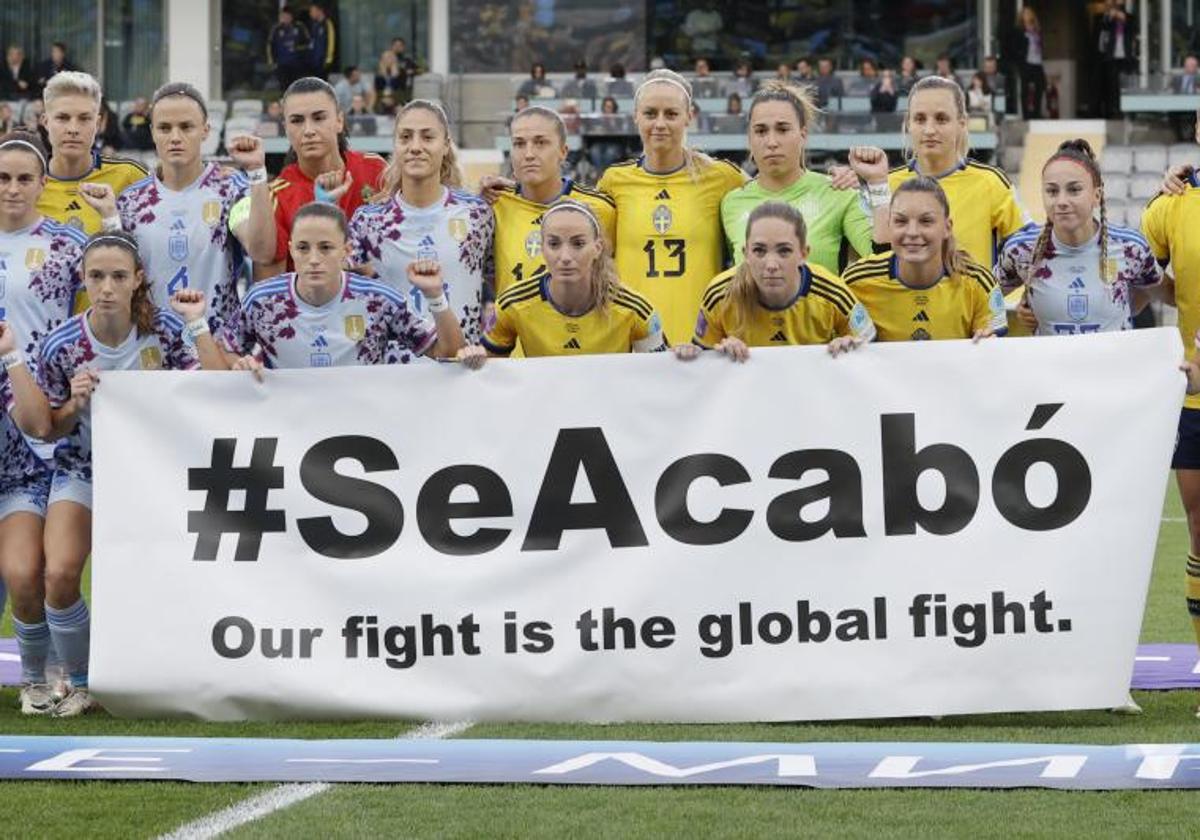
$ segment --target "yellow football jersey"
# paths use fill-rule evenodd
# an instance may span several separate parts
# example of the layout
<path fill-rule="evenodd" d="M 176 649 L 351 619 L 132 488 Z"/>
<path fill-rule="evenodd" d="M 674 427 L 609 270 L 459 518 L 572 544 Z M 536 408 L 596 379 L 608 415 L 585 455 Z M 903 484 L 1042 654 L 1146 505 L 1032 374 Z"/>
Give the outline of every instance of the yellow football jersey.
<path fill-rule="evenodd" d="M 774 346 L 824 344 L 836 337 L 851 335 L 870 342 L 875 336 L 874 326 L 866 309 L 837 275 L 811 264 L 802 266 L 802 280 L 796 296 L 788 305 L 774 309 L 760 303 L 750 311 L 736 336 L 750 346 Z M 730 294 L 736 269 L 730 269 L 716 277 L 705 292 L 693 339 L 700 346 L 711 348 L 734 332 L 736 316 Z"/>
<path fill-rule="evenodd" d="M 78 229 L 89 235 L 99 232 L 102 226 L 99 213 L 78 195 L 78 186 L 84 183 L 109 184 L 118 197 L 128 186 L 147 177 L 148 171 L 140 164 L 132 160 L 96 156 L 91 170 L 79 179 L 59 179 L 48 175 L 46 186 L 37 203 L 37 209 L 44 215 L 58 222 Z"/>
<path fill-rule="evenodd" d="M 973 161 L 966 160 L 950 173 L 937 179 L 947 197 L 955 238 L 959 249 L 966 251 L 976 263 L 988 266 L 994 265 L 1000 244 L 1009 236 L 1021 228 L 1028 220 L 1017 202 L 1012 183 L 1000 169 Z M 891 170 L 889 174 L 889 186 L 893 192 L 904 182 L 919 175 L 914 163 Z"/>
<path fill-rule="evenodd" d="M 1200 184 L 1193 182 L 1182 195 L 1160 194 L 1150 201 L 1141 218 L 1141 228 L 1155 257 L 1162 264 L 1170 263 L 1175 281 L 1175 294 L 1178 318 L 1178 325 L 1187 357 L 1192 358 L 1196 353 L 1194 341 L 1200 325 L 1200 240 L 1196 240 L 1200 227 Z M 1185 397 L 1184 407 L 1200 410 L 1200 394 Z"/>
<path fill-rule="evenodd" d="M 493 207 L 495 217 L 494 250 L 496 289 L 497 295 L 516 283 L 539 277 L 545 270 L 545 262 L 542 256 L 540 227 L 542 215 L 547 206 L 530 200 L 513 190 L 503 190 Z M 574 200 L 587 205 L 596 215 L 610 251 L 614 246 L 616 235 L 616 206 L 613 200 L 600 192 L 584 187 L 568 179 L 559 197 Z"/>
<path fill-rule="evenodd" d="M 147 177 L 148 171 L 140 164 L 129 159 L 101 157 L 97 155 L 94 160 L 92 169 L 83 177 L 76 179 L 59 179 L 48 175 L 45 187 L 37 203 L 37 209 L 47 217 L 80 230 L 89 236 L 100 231 L 102 227 L 101 216 L 78 194 L 78 186 L 83 183 L 99 183 L 111 185 L 115 195 L 119 195 L 129 186 Z M 74 312 L 79 313 L 85 311 L 91 305 L 86 291 L 81 285 L 75 297 Z"/>
<path fill-rule="evenodd" d="M 622 283 L 645 296 L 662 316 L 667 336 L 691 336 L 703 292 L 711 279 L 724 267 L 724 234 L 720 212 L 721 199 L 748 179 L 738 167 L 721 160 L 699 169 L 694 178 L 686 167 L 666 175 L 651 174 L 644 169 L 639 159 L 610 166 L 597 186 L 615 200 L 617 209 L 616 263 Z"/>
<path fill-rule="evenodd" d="M 990 270 L 972 261 L 967 261 L 962 273 L 945 276 L 929 288 L 911 288 L 898 279 L 894 255 L 889 252 L 860 260 L 846 270 L 844 278 L 851 291 L 866 307 L 875 326 L 879 341 L 933 340 L 970 338 L 978 331 L 990 328 L 998 334 L 1006 332 L 1006 313 L 1003 295 Z"/>
<path fill-rule="evenodd" d="M 519 339 L 526 357 L 562 355 L 664 351 L 667 346 L 660 319 L 647 299 L 629 289 L 621 288 L 610 305 L 602 311 L 592 310 L 580 316 L 566 315 L 556 307 L 549 294 L 549 275 L 544 275 L 515 285 L 498 297 L 494 325 L 482 339 L 483 346 L 492 354 L 509 356 Z"/>

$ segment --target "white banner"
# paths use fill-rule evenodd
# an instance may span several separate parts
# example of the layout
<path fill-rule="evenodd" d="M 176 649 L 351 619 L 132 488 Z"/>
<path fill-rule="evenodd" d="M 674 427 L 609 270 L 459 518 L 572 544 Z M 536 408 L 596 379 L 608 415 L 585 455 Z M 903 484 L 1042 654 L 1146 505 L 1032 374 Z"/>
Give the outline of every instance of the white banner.
<path fill-rule="evenodd" d="M 96 486 L 91 685 L 102 702 L 118 715 L 186 714 L 212 719 L 381 716 L 430 719 L 605 721 L 765 721 L 1112 707 L 1125 700 L 1140 628 L 1183 386 L 1177 331 L 1163 329 L 1084 337 L 874 345 L 834 360 L 821 347 L 756 350 L 744 366 L 710 354 L 688 365 L 665 354 L 492 362 L 477 373 L 452 365 L 267 372 L 265 383 L 228 373 L 107 373 L 95 399 Z"/>

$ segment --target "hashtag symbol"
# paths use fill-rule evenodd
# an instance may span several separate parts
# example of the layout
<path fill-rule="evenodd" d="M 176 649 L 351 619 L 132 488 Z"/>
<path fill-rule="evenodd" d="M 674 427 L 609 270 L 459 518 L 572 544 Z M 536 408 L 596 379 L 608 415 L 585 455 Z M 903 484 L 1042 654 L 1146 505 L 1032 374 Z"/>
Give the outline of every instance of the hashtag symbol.
<path fill-rule="evenodd" d="M 284 488 L 283 468 L 274 464 L 277 438 L 255 438 L 249 467 L 235 467 L 233 463 L 237 438 L 220 438 L 213 441 L 210 466 L 188 468 L 188 489 L 206 491 L 204 509 L 188 511 L 188 532 L 197 534 L 193 561 L 216 561 L 221 535 L 229 533 L 237 534 L 238 538 L 234 561 L 257 561 L 263 533 L 283 532 L 287 529 L 284 510 L 271 510 L 266 507 L 269 490 Z M 245 490 L 244 510 L 230 510 L 230 495 L 233 490 Z"/>

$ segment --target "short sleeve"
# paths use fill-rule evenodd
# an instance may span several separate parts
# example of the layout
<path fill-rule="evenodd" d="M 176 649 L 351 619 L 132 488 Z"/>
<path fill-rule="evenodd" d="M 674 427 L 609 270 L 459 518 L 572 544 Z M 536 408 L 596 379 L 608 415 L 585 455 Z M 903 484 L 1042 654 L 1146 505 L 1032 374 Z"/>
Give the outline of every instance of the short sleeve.
<path fill-rule="evenodd" d="M 710 307 L 702 305 L 699 311 L 692 341 L 696 344 L 707 349 L 712 349 L 727 336 L 722 320 L 722 311 L 727 305 L 727 298 L 723 298 Z"/>
<path fill-rule="evenodd" d="M 656 310 L 651 310 L 649 317 L 635 316 L 631 336 L 631 348 L 633 352 L 657 352 L 667 350 L 668 344 L 663 329 L 661 317 Z"/>
<path fill-rule="evenodd" d="M 870 342 L 876 339 L 876 328 L 865 306 L 860 302 L 856 300 L 847 314 L 838 308 L 835 320 L 835 333 L 839 336 L 851 336 L 863 342 Z"/>
<path fill-rule="evenodd" d="M 391 301 L 388 308 L 389 318 L 388 331 L 390 337 L 417 356 L 425 355 L 436 342 L 438 335 L 436 325 L 430 320 L 416 316 L 403 300 L 398 298 Z"/>
<path fill-rule="evenodd" d="M 995 279 L 999 284 L 1005 294 L 1024 284 L 1024 278 L 1020 270 L 1017 254 L 1018 249 L 1015 243 L 1010 242 L 1003 246 L 993 271 Z"/>
<path fill-rule="evenodd" d="M 1141 218 L 1141 230 L 1147 241 L 1154 257 L 1160 264 L 1165 265 L 1169 262 L 1171 251 L 1166 222 L 1168 213 L 1172 203 L 1171 198 L 1161 194 L 1150 201 Z"/>
<path fill-rule="evenodd" d="M 494 322 L 491 327 L 481 339 L 481 343 L 489 353 L 501 356 L 508 356 L 514 350 L 518 338 L 518 334 L 511 307 L 498 307 Z"/>
<path fill-rule="evenodd" d="M 1139 242 L 1131 246 L 1132 254 L 1130 258 L 1131 267 L 1130 276 L 1130 284 L 1136 287 L 1148 287 L 1156 285 L 1162 280 L 1161 271 L 1149 245 Z"/>
<path fill-rule="evenodd" d="M 36 378 L 39 388 L 45 393 L 52 408 L 59 408 L 66 403 L 70 395 L 70 381 L 71 373 L 64 368 L 60 360 L 60 353 L 53 353 L 48 355 L 43 354 L 37 366 Z"/>
<path fill-rule="evenodd" d="M 999 182 L 997 188 L 999 193 L 993 210 L 992 221 L 992 228 L 997 234 L 1000 241 L 1006 239 L 1025 225 L 1026 221 L 1025 215 L 1017 201 L 1014 189 Z"/>
<path fill-rule="evenodd" d="M 842 234 L 859 256 L 868 256 L 874 252 L 874 220 L 864 210 L 855 192 L 850 192 L 845 203 L 845 209 L 842 220 Z"/>
<path fill-rule="evenodd" d="M 226 351 L 241 356 L 251 353 L 256 342 L 255 332 L 253 326 L 253 313 L 252 304 L 246 303 L 236 309 L 233 316 L 222 328 L 219 337 L 219 342 Z"/>
<path fill-rule="evenodd" d="M 985 284 L 970 278 L 973 296 L 972 333 L 990 329 L 995 335 L 1004 335 L 1007 331 L 1007 314 L 1003 292 L 998 284 L 989 277 Z"/>

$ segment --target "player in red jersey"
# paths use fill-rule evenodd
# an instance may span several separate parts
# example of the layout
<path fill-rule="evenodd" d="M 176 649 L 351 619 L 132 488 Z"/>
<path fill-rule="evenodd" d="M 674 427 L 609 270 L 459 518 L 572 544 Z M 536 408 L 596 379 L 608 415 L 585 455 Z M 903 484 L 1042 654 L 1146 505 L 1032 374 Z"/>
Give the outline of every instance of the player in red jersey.
<path fill-rule="evenodd" d="M 349 219 L 356 209 L 379 189 L 385 161 L 377 155 L 350 151 L 344 130 L 344 118 L 338 107 L 333 88 L 326 82 L 314 77 L 305 77 L 294 82 L 283 95 L 284 120 L 290 147 L 283 170 L 271 186 L 275 212 L 274 264 L 256 266 L 255 277 L 273 277 L 293 268 L 289 253 L 289 234 L 295 214 L 301 207 L 315 200 L 337 204 Z M 236 207 L 230 225 L 240 220 Z"/>

